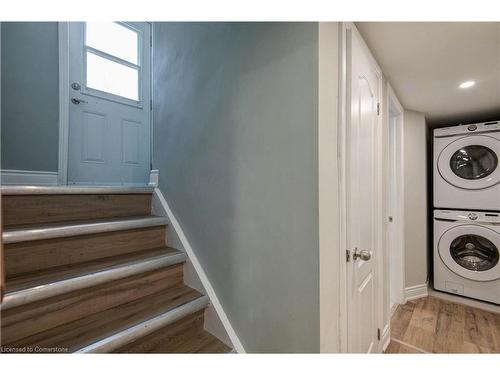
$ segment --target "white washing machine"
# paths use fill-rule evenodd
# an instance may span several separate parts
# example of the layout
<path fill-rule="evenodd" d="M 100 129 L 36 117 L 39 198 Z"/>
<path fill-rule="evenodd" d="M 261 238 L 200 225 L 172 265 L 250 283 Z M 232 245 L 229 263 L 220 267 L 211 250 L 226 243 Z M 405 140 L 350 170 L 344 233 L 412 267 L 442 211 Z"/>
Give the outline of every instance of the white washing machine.
<path fill-rule="evenodd" d="M 434 210 L 434 289 L 494 303 L 500 305 L 500 263 L 499 259 L 500 239 L 500 213 L 472 211 L 446 210 Z"/>
<path fill-rule="evenodd" d="M 434 129 L 434 208 L 440 208 L 500 211 L 500 121 L 489 122 Z"/>

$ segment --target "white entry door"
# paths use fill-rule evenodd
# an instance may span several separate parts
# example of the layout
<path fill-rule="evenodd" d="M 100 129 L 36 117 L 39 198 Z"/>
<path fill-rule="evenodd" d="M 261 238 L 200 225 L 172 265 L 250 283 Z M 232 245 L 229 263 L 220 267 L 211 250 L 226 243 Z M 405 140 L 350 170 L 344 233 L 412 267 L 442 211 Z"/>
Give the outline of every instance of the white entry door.
<path fill-rule="evenodd" d="M 377 244 L 376 223 L 378 198 L 377 193 L 377 136 L 379 89 L 380 74 L 368 51 L 356 30 L 348 29 L 346 35 L 348 73 L 347 80 L 348 105 L 346 139 L 346 191 L 347 195 L 346 210 L 347 245 L 350 250 L 350 258 L 347 264 L 348 352 L 368 353 L 378 351 L 377 334 L 377 311 L 378 307 L 376 273 Z"/>
<path fill-rule="evenodd" d="M 121 22 L 76 22 L 69 25 L 69 124 L 68 147 L 68 184 L 143 185 L 149 181 L 151 132 L 151 70 L 150 66 L 151 46 L 151 29 L 149 23 Z"/>

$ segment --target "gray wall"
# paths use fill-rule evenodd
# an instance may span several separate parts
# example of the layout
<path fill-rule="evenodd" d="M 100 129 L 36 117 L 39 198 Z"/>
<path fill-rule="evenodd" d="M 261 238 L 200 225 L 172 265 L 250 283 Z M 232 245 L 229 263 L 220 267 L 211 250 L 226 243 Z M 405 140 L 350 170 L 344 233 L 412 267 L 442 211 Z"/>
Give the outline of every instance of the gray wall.
<path fill-rule="evenodd" d="M 153 166 L 160 170 L 160 188 L 171 206 L 215 289 L 223 307 L 245 348 L 248 352 L 313 352 L 319 349 L 318 160 L 318 25 L 310 23 L 248 23 L 238 24 L 216 23 L 155 23 L 154 28 L 154 127 Z"/>
<path fill-rule="evenodd" d="M 1 169 L 33 170 L 38 171 L 57 171 L 58 167 L 58 34 L 57 23 L 29 22 L 1 22 L 1 78 L 2 103 L 1 122 Z"/>
<path fill-rule="evenodd" d="M 424 114 L 414 111 L 404 110 L 404 139 L 405 201 L 405 288 L 426 283 L 427 277 L 427 195 L 427 151 L 426 124 Z"/>

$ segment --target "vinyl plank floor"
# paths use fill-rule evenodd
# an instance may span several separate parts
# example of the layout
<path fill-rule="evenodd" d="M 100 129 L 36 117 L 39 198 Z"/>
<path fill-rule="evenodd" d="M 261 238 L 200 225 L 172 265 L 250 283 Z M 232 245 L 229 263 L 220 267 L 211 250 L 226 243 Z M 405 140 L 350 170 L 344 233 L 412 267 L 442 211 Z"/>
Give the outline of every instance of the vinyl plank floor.
<path fill-rule="evenodd" d="M 420 352 L 435 353 L 500 353 L 500 315 L 480 309 L 442 300 L 435 297 L 429 296 L 424 298 L 411 301 L 398 307 L 391 321 L 391 341 L 385 352 L 390 353 L 416 353 Z"/>

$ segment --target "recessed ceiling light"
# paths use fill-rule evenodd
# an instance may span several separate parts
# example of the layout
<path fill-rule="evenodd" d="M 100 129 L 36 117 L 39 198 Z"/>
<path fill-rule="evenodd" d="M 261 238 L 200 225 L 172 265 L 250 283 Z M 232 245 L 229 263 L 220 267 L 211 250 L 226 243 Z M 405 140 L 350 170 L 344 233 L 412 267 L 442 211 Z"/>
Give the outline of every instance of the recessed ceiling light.
<path fill-rule="evenodd" d="M 463 82 L 458 86 L 463 89 L 468 88 L 469 88 L 475 85 L 475 81 L 467 81 Z"/>

